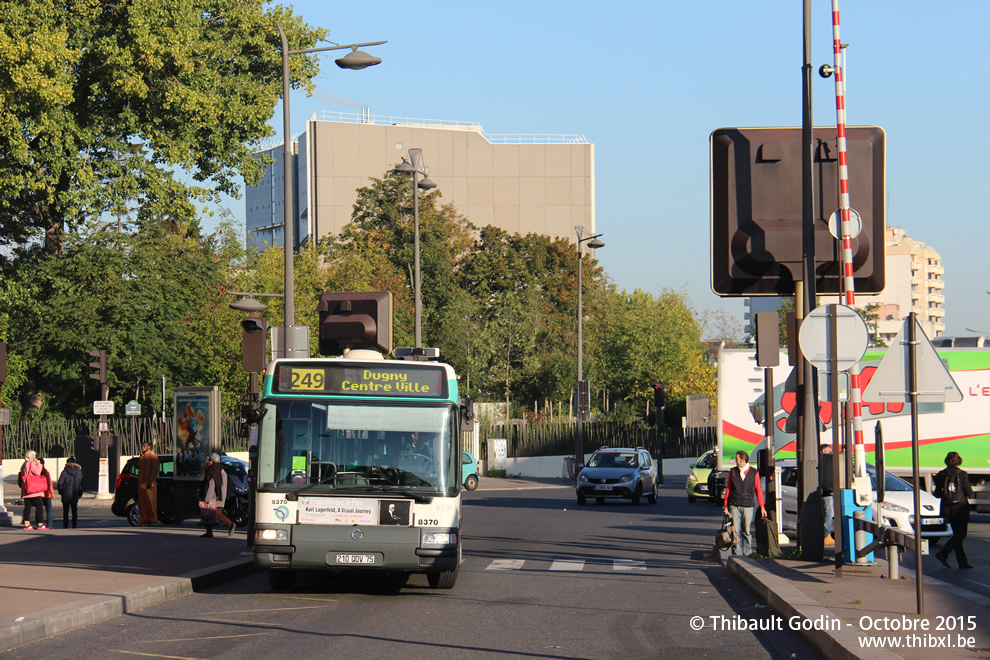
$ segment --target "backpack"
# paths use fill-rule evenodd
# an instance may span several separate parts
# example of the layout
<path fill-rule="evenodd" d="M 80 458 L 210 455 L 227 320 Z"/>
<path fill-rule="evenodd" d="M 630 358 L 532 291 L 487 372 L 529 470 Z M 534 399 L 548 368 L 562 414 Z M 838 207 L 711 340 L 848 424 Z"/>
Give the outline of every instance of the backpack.
<path fill-rule="evenodd" d="M 961 475 L 961 470 L 953 470 L 947 477 L 943 489 L 943 499 L 952 504 L 957 504 L 963 502 L 965 498 Z"/>

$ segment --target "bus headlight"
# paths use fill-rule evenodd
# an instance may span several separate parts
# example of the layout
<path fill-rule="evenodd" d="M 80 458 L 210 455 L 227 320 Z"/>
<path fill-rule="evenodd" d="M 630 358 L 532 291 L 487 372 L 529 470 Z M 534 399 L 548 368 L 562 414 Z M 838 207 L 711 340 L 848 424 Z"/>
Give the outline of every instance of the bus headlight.
<path fill-rule="evenodd" d="M 424 533 L 422 537 L 422 545 L 427 546 L 454 545 L 457 543 L 457 537 L 456 533 L 434 533 Z"/>
<path fill-rule="evenodd" d="M 279 541 L 288 542 L 288 531 L 284 529 L 268 529 L 263 528 L 255 530 L 255 541 Z"/>

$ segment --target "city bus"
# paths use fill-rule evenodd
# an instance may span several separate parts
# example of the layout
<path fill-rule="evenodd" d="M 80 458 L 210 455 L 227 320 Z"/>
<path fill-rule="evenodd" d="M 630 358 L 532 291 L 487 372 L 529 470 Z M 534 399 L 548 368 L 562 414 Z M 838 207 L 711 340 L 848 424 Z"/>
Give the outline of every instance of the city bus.
<path fill-rule="evenodd" d="M 299 571 L 328 570 L 364 571 L 402 586 L 412 573 L 425 574 L 431 588 L 448 589 L 455 585 L 461 558 L 461 459 L 458 393 L 455 371 L 448 365 L 432 361 L 386 359 L 380 351 L 355 348 L 336 358 L 274 359 L 266 367 L 258 416 L 255 513 L 253 546 L 255 565 L 267 569 L 271 587 L 278 590 L 291 588 Z"/>

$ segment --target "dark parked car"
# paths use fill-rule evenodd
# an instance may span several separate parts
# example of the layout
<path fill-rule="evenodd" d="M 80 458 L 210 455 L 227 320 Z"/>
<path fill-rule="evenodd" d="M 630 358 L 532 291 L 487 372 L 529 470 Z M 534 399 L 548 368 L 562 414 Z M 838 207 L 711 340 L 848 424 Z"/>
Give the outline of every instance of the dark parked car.
<path fill-rule="evenodd" d="M 247 477 L 248 463 L 225 455 L 221 457 L 222 466 L 228 477 L 228 490 L 226 503 L 223 509 L 226 515 L 240 528 L 248 523 L 248 484 Z M 116 480 L 114 499 L 111 509 L 115 516 L 126 517 L 131 525 L 138 526 L 140 519 L 137 482 L 139 457 L 134 457 L 127 461 Z M 176 521 L 176 490 L 174 478 L 174 457 L 170 455 L 159 455 L 159 475 L 157 480 L 158 502 L 158 519 L 165 524 Z M 186 492 L 187 496 L 182 498 L 181 512 L 183 518 L 197 518 L 199 514 L 197 498 Z M 200 485 L 195 482 L 189 482 L 189 492 L 197 489 Z"/>

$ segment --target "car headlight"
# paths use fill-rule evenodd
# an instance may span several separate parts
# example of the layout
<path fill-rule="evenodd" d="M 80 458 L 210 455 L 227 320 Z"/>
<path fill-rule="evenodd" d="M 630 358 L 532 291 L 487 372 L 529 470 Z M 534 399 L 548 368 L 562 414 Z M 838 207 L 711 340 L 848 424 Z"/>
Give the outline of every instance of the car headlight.
<path fill-rule="evenodd" d="M 617 479 L 618 483 L 626 483 L 634 480 L 636 475 L 630 474 L 624 474 Z"/>
<path fill-rule="evenodd" d="M 886 512 L 897 513 L 907 513 L 909 510 L 906 508 L 899 505 L 887 502 L 883 502 L 879 504 L 880 508 Z"/>
<path fill-rule="evenodd" d="M 270 529 L 260 528 L 255 530 L 255 536 L 257 541 L 288 541 L 288 531 L 284 529 Z"/>
<path fill-rule="evenodd" d="M 588 477 L 582 472 L 583 473 L 580 473 L 578 477 L 578 481 L 587 482 L 589 481 Z"/>
<path fill-rule="evenodd" d="M 688 475 L 688 481 L 698 481 L 698 479 L 693 473 Z"/>
<path fill-rule="evenodd" d="M 456 533 L 425 533 L 422 537 L 422 543 L 424 546 L 429 545 L 453 545 L 457 543 L 457 537 Z"/>

